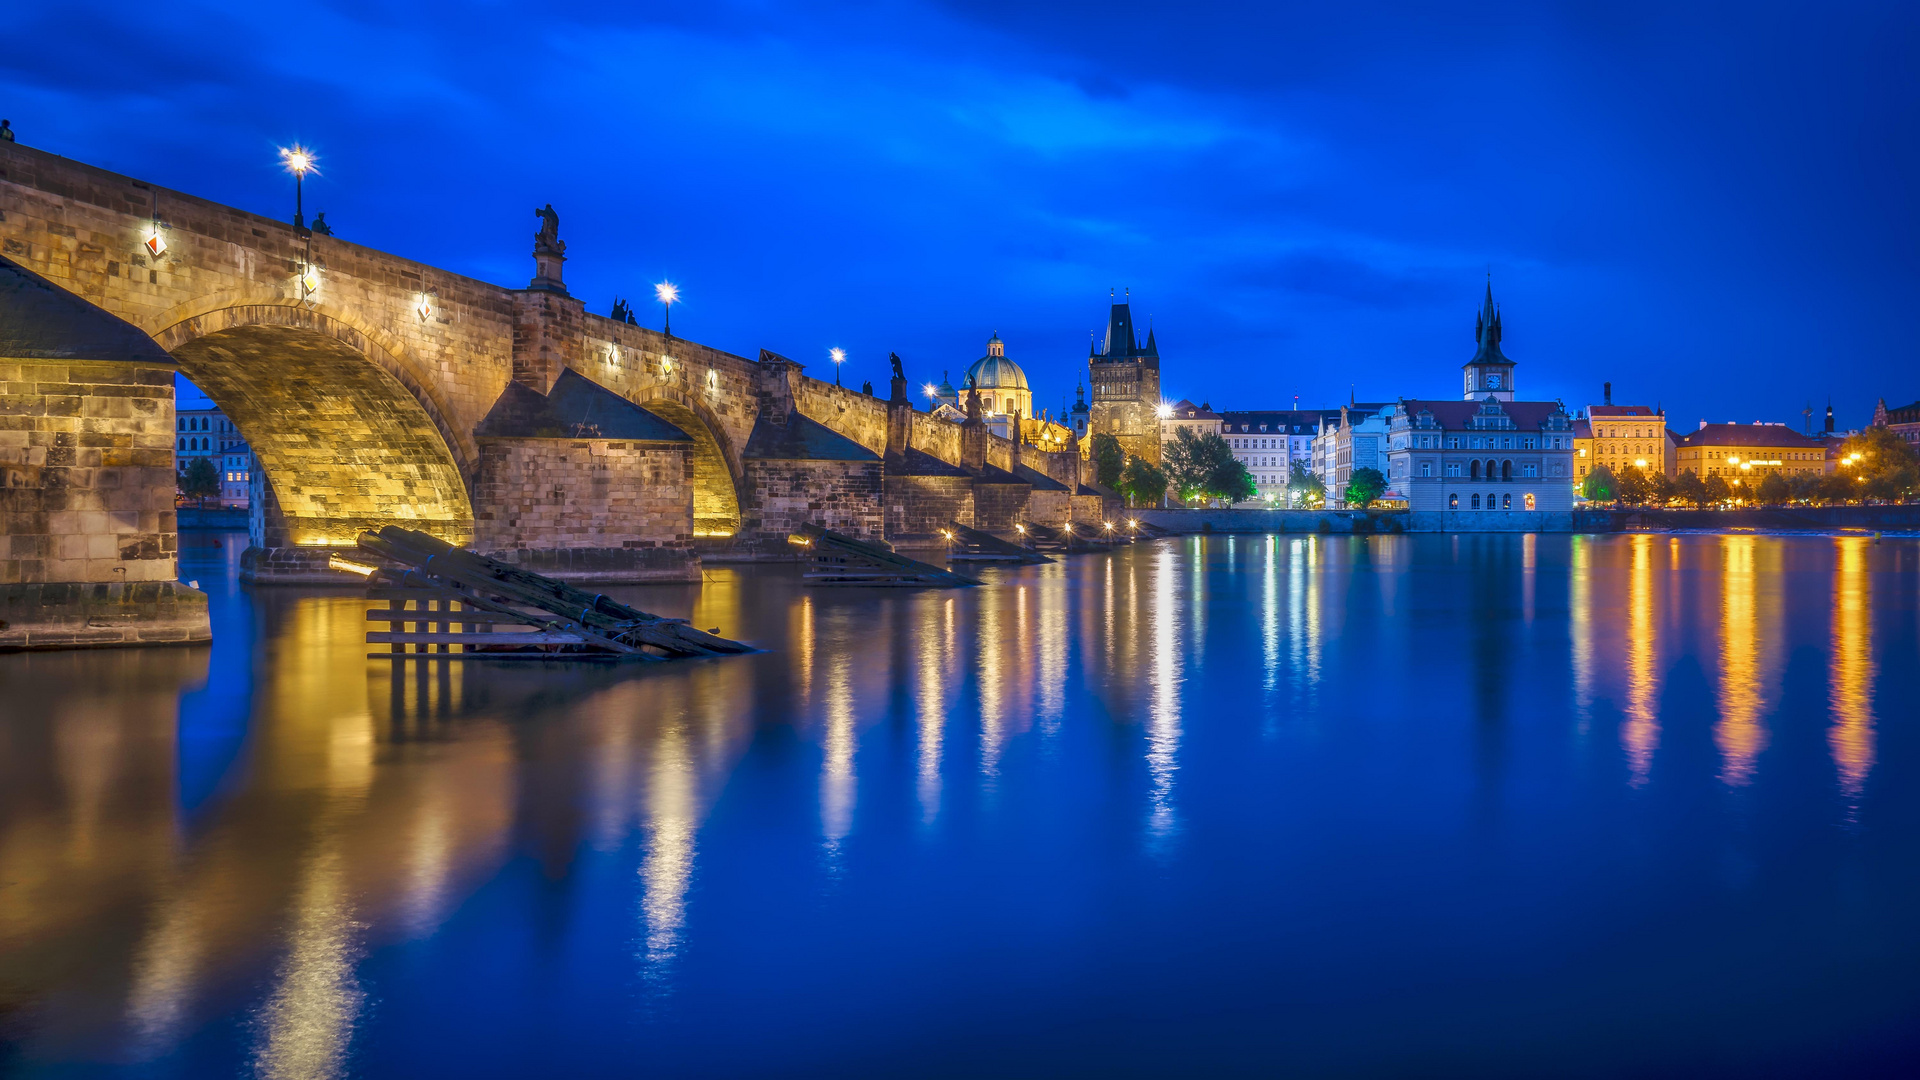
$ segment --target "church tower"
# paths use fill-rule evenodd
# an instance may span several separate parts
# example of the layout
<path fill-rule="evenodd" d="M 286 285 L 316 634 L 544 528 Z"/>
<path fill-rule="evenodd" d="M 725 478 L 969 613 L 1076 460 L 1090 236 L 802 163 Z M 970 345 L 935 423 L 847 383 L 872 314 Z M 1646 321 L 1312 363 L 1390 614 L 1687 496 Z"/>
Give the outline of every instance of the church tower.
<path fill-rule="evenodd" d="M 1089 381 L 1093 391 L 1088 423 L 1089 435 L 1111 434 L 1117 438 L 1126 453 L 1156 464 L 1160 462 L 1160 361 L 1152 328 L 1143 346 L 1137 340 L 1128 301 L 1111 304 L 1105 344 L 1090 346 Z"/>
<path fill-rule="evenodd" d="M 1503 355 L 1500 346 L 1502 334 L 1501 316 L 1494 302 L 1489 281 L 1485 301 L 1476 321 L 1476 353 L 1464 366 L 1464 400 L 1484 400 L 1489 396 L 1504 401 L 1514 401 L 1513 371 L 1515 362 Z"/>

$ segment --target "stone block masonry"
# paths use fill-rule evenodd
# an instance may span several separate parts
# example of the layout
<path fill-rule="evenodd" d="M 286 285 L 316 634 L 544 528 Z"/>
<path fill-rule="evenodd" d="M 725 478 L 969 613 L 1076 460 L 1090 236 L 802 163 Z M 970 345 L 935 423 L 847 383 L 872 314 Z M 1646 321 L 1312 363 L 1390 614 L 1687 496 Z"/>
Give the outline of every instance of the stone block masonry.
<path fill-rule="evenodd" d="M 791 557 L 785 538 L 803 523 L 810 523 L 863 540 L 884 541 L 883 461 L 755 459 L 745 462 L 746 475 L 743 486 L 751 496 L 744 501 L 741 546 L 747 546 L 763 557 Z"/>
<path fill-rule="evenodd" d="M 626 581 L 699 580 L 699 561 L 693 550 L 693 450 L 687 443 L 589 439 L 479 438 L 480 469 L 476 487 L 475 551 L 574 581 L 621 582 Z"/>
<path fill-rule="evenodd" d="M 167 368 L 101 361 L 0 360 L 0 532 L 7 546 L 0 556 L 0 584 L 171 581 L 177 576 L 173 459 L 174 420 L 172 374 Z"/>

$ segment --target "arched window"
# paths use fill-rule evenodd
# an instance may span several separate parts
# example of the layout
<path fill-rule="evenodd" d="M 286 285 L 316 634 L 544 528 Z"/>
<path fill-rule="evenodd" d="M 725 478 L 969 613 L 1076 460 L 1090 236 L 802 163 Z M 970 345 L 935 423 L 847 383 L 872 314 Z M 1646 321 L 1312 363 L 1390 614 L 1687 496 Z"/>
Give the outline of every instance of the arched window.
<path fill-rule="evenodd" d="M 1502 509 L 1511 510 L 1511 493 L 1504 494 L 1502 505 Z"/>
<path fill-rule="evenodd" d="M 1480 509 L 1480 495 L 1477 493 L 1473 493 L 1471 497 L 1471 508 L 1476 510 Z"/>
<path fill-rule="evenodd" d="M 1496 493 L 1490 492 L 1487 495 L 1487 509 L 1491 510 L 1496 508 Z"/>
<path fill-rule="evenodd" d="M 1524 504 L 1526 510 L 1531 511 L 1535 509 L 1535 497 L 1531 492 L 1524 495 Z"/>
<path fill-rule="evenodd" d="M 187 449 L 187 441 L 184 437 L 179 440 L 179 448 L 182 452 Z"/>
<path fill-rule="evenodd" d="M 1457 511 L 1459 502 L 1457 493 L 1449 494 L 1448 509 Z"/>
<path fill-rule="evenodd" d="M 1502 462 L 1502 466 L 1501 479 L 1509 481 L 1513 479 L 1513 464 L 1510 459 Z"/>
<path fill-rule="evenodd" d="M 1476 459 L 1471 462 L 1470 467 L 1470 478 L 1476 480 L 1480 478 L 1480 462 Z M 1478 502 L 1478 496 L 1474 495 L 1474 507 L 1477 508 Z"/>

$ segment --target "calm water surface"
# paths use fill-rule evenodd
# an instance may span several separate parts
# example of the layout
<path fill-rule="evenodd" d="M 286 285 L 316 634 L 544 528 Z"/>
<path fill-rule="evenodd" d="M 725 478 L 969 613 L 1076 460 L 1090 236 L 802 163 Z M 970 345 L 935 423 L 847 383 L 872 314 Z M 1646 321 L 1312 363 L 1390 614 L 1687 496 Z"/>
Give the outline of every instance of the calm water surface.
<path fill-rule="evenodd" d="M 1388 1075 L 1875 1075 L 1920 1072 L 1919 542 L 1741 536 L 1197 537 L 1005 572 L 972 591 L 809 591 L 788 568 L 710 569 L 704 586 L 622 589 L 623 598 L 763 645 L 758 656 L 635 668 L 476 665 L 400 672 L 364 657 L 365 601 L 349 593 L 236 587 L 240 538 L 199 536 L 181 571 L 211 590 L 217 642 L 210 648 L 0 657 L 0 1074 L 266 1077 L 1198 1074 Z"/>

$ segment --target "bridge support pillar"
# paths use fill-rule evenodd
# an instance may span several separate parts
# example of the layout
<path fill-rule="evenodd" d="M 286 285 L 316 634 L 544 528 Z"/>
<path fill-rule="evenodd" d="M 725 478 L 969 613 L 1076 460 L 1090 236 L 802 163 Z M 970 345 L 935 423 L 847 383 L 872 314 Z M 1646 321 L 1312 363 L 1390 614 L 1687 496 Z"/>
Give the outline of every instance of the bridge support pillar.
<path fill-rule="evenodd" d="M 0 358 L 0 544 L 0 650 L 205 642 L 211 638 L 206 595 L 177 581 L 177 539 L 175 511 L 173 373 L 169 367 L 131 363 Z"/>

